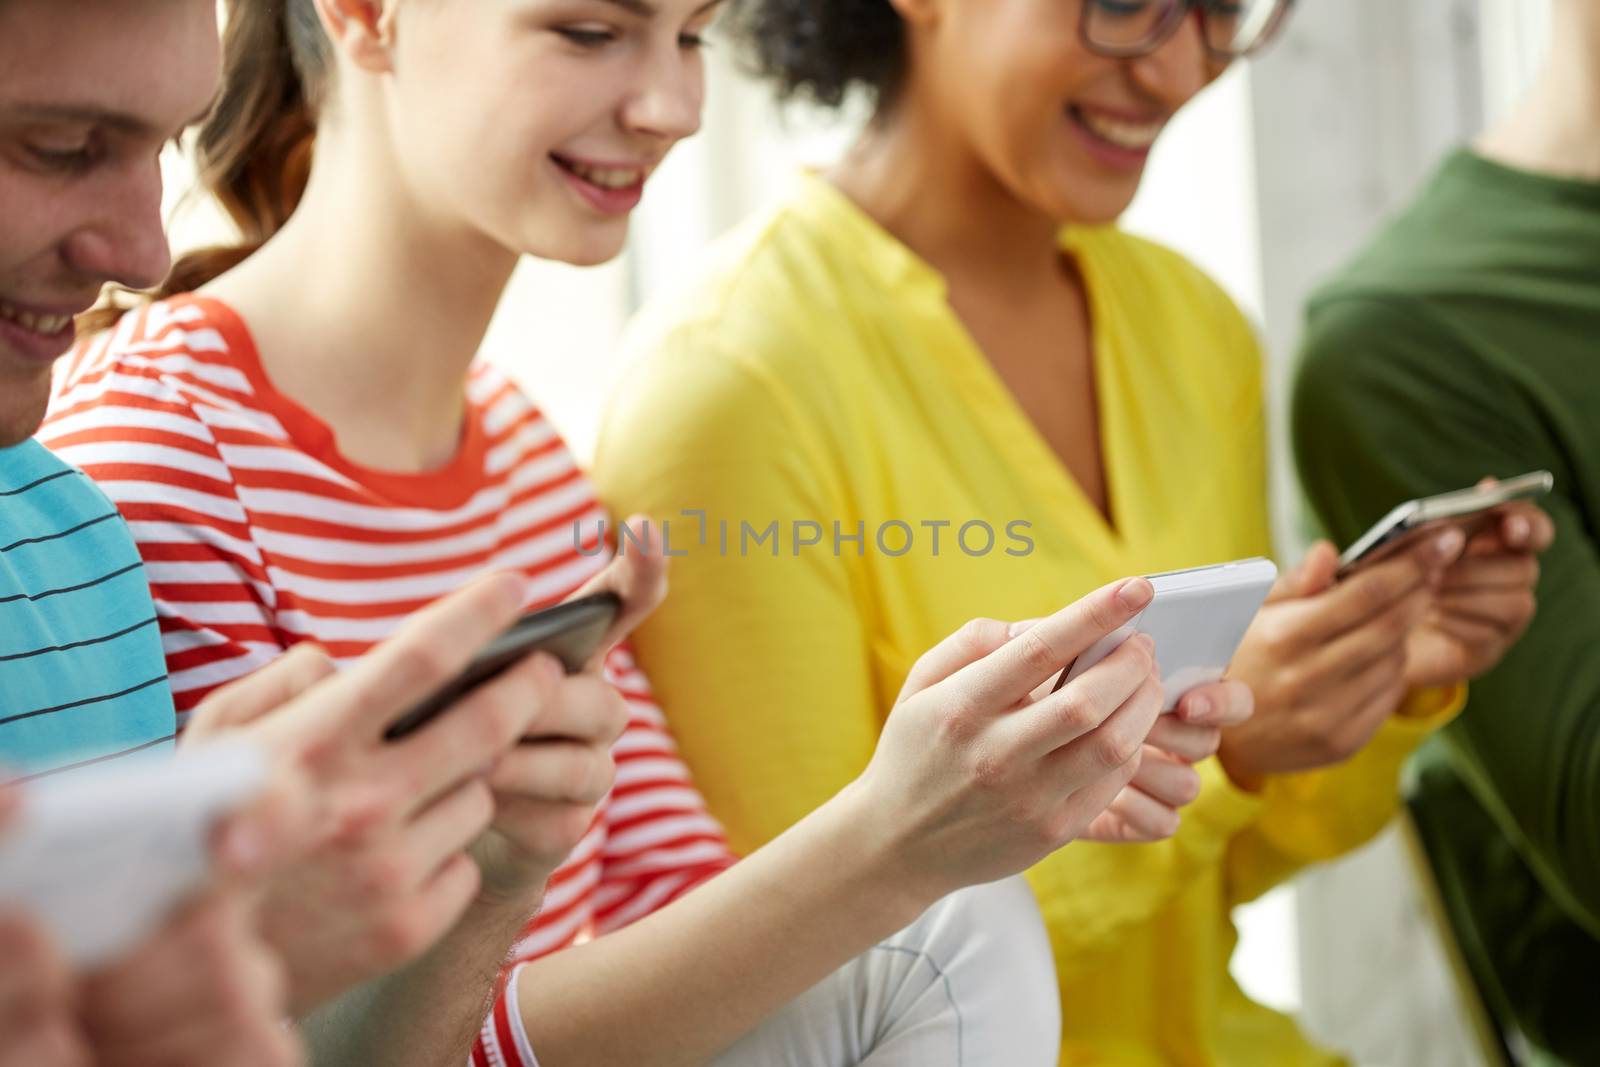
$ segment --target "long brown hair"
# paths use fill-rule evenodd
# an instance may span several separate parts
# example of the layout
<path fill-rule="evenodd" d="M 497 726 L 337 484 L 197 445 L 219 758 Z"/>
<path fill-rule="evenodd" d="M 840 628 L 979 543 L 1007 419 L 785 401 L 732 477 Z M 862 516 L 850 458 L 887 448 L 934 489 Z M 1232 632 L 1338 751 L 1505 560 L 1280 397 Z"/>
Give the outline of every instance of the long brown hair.
<path fill-rule="evenodd" d="M 196 250 L 179 259 L 152 297 L 156 299 L 195 290 L 253 254 L 285 224 L 303 196 L 310 170 L 317 118 L 330 78 L 330 47 L 312 0 L 228 0 L 223 45 L 223 83 L 216 103 L 198 131 L 195 148 L 200 189 L 218 200 L 241 233 L 237 243 Z M 80 333 L 92 333 L 112 325 L 144 297 L 113 291 L 100 306 L 79 319 Z"/>

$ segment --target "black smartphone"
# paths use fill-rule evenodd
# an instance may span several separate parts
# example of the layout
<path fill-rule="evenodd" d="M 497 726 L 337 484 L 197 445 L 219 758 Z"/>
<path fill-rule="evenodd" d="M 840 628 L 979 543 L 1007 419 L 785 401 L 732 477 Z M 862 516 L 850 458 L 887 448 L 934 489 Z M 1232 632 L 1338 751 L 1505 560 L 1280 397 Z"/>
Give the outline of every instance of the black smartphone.
<path fill-rule="evenodd" d="M 408 711 L 385 732 L 385 740 L 392 741 L 408 736 L 455 704 L 474 688 L 486 683 L 536 651 L 552 653 L 570 673 L 577 673 L 590 661 L 622 609 L 622 600 L 610 592 L 592 595 L 524 615 L 506 631 L 489 643 L 457 677 Z"/>

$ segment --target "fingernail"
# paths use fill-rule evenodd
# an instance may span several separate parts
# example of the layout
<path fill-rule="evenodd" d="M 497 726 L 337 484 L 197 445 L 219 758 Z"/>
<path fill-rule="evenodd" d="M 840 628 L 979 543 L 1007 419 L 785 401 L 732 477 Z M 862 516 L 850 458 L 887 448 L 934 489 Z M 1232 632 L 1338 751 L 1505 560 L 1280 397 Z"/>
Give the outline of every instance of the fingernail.
<path fill-rule="evenodd" d="M 1517 515 L 1511 517 L 1507 523 L 1507 537 L 1513 543 L 1521 543 L 1528 539 L 1531 533 L 1530 524 L 1525 517 Z"/>
<path fill-rule="evenodd" d="M 1154 588 L 1146 578 L 1138 577 L 1127 580 L 1119 589 L 1116 595 L 1119 602 L 1130 612 L 1140 611 L 1153 600 Z"/>
<path fill-rule="evenodd" d="M 1439 562 L 1449 562 L 1455 559 L 1463 547 L 1465 538 L 1463 534 L 1459 529 L 1452 527 L 1443 533 L 1435 543 L 1435 553 Z"/>
<path fill-rule="evenodd" d="M 1195 722 L 1209 718 L 1214 709 L 1210 698 L 1203 696 L 1193 696 L 1186 703 L 1186 717 L 1188 721 Z"/>

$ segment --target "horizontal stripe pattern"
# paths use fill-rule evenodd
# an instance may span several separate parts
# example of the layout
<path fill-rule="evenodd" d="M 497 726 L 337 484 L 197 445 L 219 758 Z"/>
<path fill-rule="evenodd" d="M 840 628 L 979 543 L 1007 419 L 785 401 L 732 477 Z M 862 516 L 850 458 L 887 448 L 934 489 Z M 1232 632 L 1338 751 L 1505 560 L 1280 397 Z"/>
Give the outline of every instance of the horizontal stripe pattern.
<path fill-rule="evenodd" d="M 356 469 L 329 452 L 332 434 L 270 388 L 240 323 L 213 302 L 181 297 L 128 315 L 108 338 L 91 339 L 71 356 L 43 437 L 58 453 L 92 475 L 125 515 L 148 569 L 180 719 L 214 689 L 255 669 L 298 641 L 317 641 L 340 663 L 356 658 L 393 632 L 408 615 L 487 570 L 516 569 L 530 577 L 530 607 L 562 600 L 606 565 L 609 553 L 596 539 L 604 511 L 556 430 L 503 375 L 481 366 L 470 376 L 463 453 L 447 471 L 405 479 Z M 721 828 L 706 812 L 643 677 L 626 648 L 613 652 L 606 672 L 630 708 L 629 723 L 615 750 L 616 784 L 585 838 L 550 883 L 541 910 L 514 947 L 513 965 L 620 927 L 676 898 L 733 863 Z M 503 1001 L 484 1027 L 470 1062 L 530 1066 Z"/>
<path fill-rule="evenodd" d="M 0 450 L 0 775 L 34 777 L 118 757 L 129 752 L 169 744 L 175 727 L 156 615 L 134 542 L 113 504 L 83 475 L 32 441 Z"/>

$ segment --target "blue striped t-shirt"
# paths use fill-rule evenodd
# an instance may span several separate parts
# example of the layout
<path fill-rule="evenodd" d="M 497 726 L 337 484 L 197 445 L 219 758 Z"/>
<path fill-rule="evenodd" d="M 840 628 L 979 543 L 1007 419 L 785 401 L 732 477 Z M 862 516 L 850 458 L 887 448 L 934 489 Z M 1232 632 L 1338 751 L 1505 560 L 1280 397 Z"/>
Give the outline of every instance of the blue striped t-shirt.
<path fill-rule="evenodd" d="M 173 746 L 175 720 L 155 611 L 136 546 L 115 507 L 85 475 L 63 463 L 34 440 L 0 450 L 0 777 L 34 776 L 136 752 Z"/>

